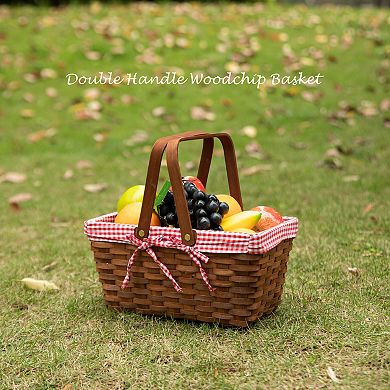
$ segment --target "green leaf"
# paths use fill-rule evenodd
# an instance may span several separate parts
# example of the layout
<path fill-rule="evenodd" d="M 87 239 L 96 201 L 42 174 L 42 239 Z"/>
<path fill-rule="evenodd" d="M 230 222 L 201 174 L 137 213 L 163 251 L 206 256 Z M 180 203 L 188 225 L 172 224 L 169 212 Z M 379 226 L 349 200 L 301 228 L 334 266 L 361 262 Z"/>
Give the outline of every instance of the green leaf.
<path fill-rule="evenodd" d="M 165 181 L 156 198 L 154 204 L 154 209 L 158 214 L 158 208 L 162 203 L 171 186 L 171 182 L 169 181 Z"/>

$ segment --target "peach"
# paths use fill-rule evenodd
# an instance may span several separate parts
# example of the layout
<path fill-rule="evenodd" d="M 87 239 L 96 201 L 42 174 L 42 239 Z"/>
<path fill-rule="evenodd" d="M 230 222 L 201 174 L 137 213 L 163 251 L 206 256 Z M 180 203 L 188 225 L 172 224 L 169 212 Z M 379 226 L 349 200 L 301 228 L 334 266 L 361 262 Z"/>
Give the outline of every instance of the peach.
<path fill-rule="evenodd" d="M 129 224 L 138 225 L 140 217 L 142 204 L 141 202 L 135 202 L 127 205 L 123 208 L 121 210 L 117 215 L 115 219 L 115 223 L 125 224 Z M 161 226 L 160 221 L 158 216 L 154 211 L 152 214 L 150 226 Z"/>
<path fill-rule="evenodd" d="M 283 222 L 283 218 L 281 214 L 279 212 L 272 208 L 268 206 L 257 206 L 251 209 L 251 210 L 255 211 L 259 211 L 261 213 L 261 217 L 259 221 L 258 221 L 256 225 L 256 229 L 260 231 L 266 230 L 275 226 Z"/>

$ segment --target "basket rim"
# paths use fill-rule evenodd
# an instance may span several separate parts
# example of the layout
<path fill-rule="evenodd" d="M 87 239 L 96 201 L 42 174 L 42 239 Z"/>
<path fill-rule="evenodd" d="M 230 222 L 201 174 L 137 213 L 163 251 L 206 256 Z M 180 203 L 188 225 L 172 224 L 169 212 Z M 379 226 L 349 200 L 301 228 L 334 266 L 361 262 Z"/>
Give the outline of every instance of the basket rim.
<path fill-rule="evenodd" d="M 202 252 L 215 253 L 239 253 L 258 254 L 265 253 L 277 246 L 283 240 L 296 237 L 298 230 L 298 219 L 294 217 L 285 216 L 282 223 L 274 227 L 264 231 L 253 234 L 238 232 L 210 231 L 211 230 L 197 230 L 197 241 L 195 245 L 196 249 Z M 84 233 L 90 241 L 103 241 L 125 243 L 136 245 L 140 241 L 135 236 L 135 229 L 137 225 L 123 224 L 118 224 L 114 223 L 116 212 L 106 214 L 84 221 Z M 150 229 L 149 237 L 161 236 L 161 235 L 174 237 L 180 239 L 181 233 L 179 228 L 171 228 L 156 226 L 151 226 Z"/>

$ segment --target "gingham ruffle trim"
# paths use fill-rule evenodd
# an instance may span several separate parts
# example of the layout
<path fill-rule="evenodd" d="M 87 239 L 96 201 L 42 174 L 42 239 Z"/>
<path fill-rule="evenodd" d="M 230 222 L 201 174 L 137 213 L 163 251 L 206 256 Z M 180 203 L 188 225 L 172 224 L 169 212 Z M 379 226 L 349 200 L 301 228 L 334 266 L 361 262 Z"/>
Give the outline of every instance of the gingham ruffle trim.
<path fill-rule="evenodd" d="M 210 253 L 237 253 L 260 254 L 267 252 L 279 244 L 283 240 L 296 237 L 298 230 L 298 219 L 294 217 L 284 217 L 284 222 L 276 226 L 265 231 L 254 234 L 241 233 L 235 232 L 225 232 L 206 230 L 197 230 L 197 239 L 194 249 L 201 252 Z M 111 213 L 88 220 L 84 222 L 84 232 L 91 241 L 98 241 L 119 242 L 136 244 L 138 239 L 135 236 L 135 225 L 123 224 L 118 224 L 114 223 L 115 217 L 117 213 Z M 149 236 L 152 240 L 162 236 L 168 236 L 181 241 L 181 236 L 180 229 L 152 226 L 150 229 Z"/>

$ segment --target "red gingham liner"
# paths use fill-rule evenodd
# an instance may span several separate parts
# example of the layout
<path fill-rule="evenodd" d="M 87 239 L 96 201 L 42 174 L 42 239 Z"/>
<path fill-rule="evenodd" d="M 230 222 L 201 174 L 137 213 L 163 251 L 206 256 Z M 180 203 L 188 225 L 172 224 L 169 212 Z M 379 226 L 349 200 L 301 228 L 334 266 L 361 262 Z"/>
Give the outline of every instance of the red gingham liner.
<path fill-rule="evenodd" d="M 284 222 L 268 230 L 254 234 L 241 233 L 235 232 L 225 232 L 206 230 L 197 230 L 197 240 L 194 248 L 200 252 L 213 253 L 237 253 L 260 254 L 267 252 L 276 246 L 282 241 L 286 239 L 295 237 L 298 230 L 298 219 L 294 217 L 284 217 Z M 99 241 L 120 242 L 136 244 L 139 240 L 134 236 L 135 225 L 123 224 L 115 224 L 114 220 L 117 213 L 111 213 L 88 220 L 84 222 L 84 232 L 91 241 Z M 154 238 L 163 235 L 167 235 L 181 240 L 180 229 L 152 226 L 150 228 L 149 237 Z"/>

